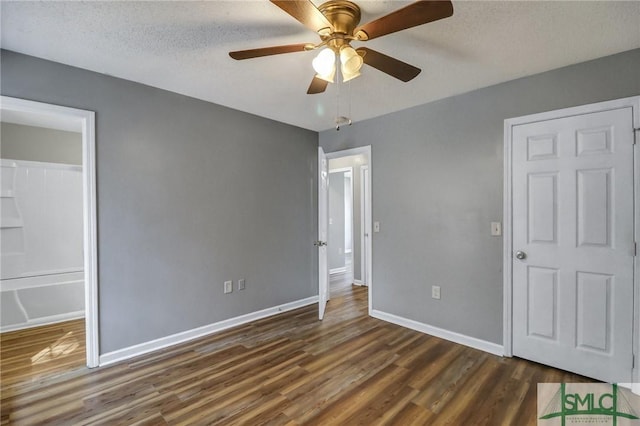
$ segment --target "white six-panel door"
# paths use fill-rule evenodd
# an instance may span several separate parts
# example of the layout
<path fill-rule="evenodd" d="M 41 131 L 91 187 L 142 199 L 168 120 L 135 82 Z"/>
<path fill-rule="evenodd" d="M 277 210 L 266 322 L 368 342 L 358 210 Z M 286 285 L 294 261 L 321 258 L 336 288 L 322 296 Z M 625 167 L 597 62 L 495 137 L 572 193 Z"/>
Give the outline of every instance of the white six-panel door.
<path fill-rule="evenodd" d="M 556 367 L 608 382 L 631 382 L 634 296 L 633 271 L 634 252 L 633 133 L 633 109 L 629 107 L 512 126 L 512 285 L 513 355 Z"/>

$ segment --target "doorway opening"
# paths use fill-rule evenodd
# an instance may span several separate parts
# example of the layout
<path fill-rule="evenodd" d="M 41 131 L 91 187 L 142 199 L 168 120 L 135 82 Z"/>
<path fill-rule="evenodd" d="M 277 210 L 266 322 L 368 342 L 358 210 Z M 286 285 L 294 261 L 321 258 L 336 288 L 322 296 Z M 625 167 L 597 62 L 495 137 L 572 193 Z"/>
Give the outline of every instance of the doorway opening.
<path fill-rule="evenodd" d="M 353 285 L 368 287 L 368 310 L 370 315 L 372 307 L 371 254 L 371 186 L 370 182 L 371 164 L 371 146 L 327 153 L 328 175 L 326 216 L 327 242 L 326 250 L 327 260 L 327 300 L 331 299 L 331 292 L 349 288 Z M 319 214 L 319 220 L 323 220 L 323 215 Z"/>
<path fill-rule="evenodd" d="M 2 157 L 2 235 L 0 301 L 2 305 L 1 329 L 3 340 L 25 338 L 32 345 L 23 355 L 33 368 L 47 372 L 58 371 L 67 364 L 72 368 L 85 364 L 89 367 L 98 367 L 97 276 L 94 112 L 81 110 L 2 96 L 0 106 L 3 138 Z"/>
<path fill-rule="evenodd" d="M 335 168 L 334 164 L 343 160 L 350 160 L 351 156 L 329 161 L 329 243 L 328 248 L 330 288 L 330 292 L 337 288 L 354 284 L 355 277 L 353 263 L 355 249 L 354 244 L 354 208 L 359 207 L 354 201 L 354 191 L 353 166 Z"/>

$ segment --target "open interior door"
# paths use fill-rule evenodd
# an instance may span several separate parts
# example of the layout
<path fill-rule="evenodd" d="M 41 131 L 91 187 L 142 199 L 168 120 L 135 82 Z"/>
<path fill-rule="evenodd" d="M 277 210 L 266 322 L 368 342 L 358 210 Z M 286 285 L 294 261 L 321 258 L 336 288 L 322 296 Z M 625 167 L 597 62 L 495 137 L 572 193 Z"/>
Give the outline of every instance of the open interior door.
<path fill-rule="evenodd" d="M 328 216 L 328 162 L 322 147 L 319 146 L 318 157 L 318 240 L 314 243 L 318 248 L 319 270 L 319 320 L 323 319 L 328 298 L 329 282 L 329 275 L 327 255 Z"/>

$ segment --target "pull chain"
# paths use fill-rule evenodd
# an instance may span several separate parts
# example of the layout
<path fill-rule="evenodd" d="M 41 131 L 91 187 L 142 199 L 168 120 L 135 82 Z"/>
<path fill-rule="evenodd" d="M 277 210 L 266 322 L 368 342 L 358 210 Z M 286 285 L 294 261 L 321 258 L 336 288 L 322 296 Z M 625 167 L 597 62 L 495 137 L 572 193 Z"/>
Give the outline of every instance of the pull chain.
<path fill-rule="evenodd" d="M 348 83 L 348 92 L 347 96 L 348 102 L 348 109 L 349 125 L 351 125 L 351 119 L 352 115 L 351 110 L 352 103 L 351 99 L 352 95 L 351 80 Z"/>
<path fill-rule="evenodd" d="M 340 131 L 340 126 L 346 124 L 351 125 L 352 121 L 350 117 L 351 115 L 351 81 L 348 82 L 347 95 L 347 99 L 348 111 L 349 117 L 341 116 L 340 113 L 340 87 L 342 83 L 340 81 L 341 74 L 337 79 L 336 86 L 337 84 L 337 94 L 336 117 L 336 131 Z"/>
<path fill-rule="evenodd" d="M 340 76 L 337 72 L 336 75 L 336 98 L 336 130 L 338 131 L 340 130 L 339 125 L 340 127 L 340 85 L 341 87 L 340 80 Z"/>

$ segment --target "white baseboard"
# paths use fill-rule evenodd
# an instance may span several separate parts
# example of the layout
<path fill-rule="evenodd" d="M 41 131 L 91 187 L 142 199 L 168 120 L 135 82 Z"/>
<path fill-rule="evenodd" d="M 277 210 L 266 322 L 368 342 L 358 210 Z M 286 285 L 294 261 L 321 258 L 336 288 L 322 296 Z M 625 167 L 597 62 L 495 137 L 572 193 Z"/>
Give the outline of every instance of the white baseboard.
<path fill-rule="evenodd" d="M 100 355 L 99 360 L 99 365 L 104 366 L 108 365 L 164 348 L 189 341 L 221 331 L 257 320 L 295 309 L 316 303 L 318 302 L 318 296 L 311 297 L 291 302 L 221 321 L 204 326 L 171 335 L 150 341 L 114 351 Z"/>
<path fill-rule="evenodd" d="M 354 279 L 353 284 L 355 285 L 362 286 L 366 286 L 366 285 L 362 280 L 358 280 Z"/>
<path fill-rule="evenodd" d="M 330 269 L 329 274 L 331 275 L 338 274 L 342 274 L 346 273 L 347 270 L 346 265 L 345 267 L 341 267 L 332 269 Z"/>
<path fill-rule="evenodd" d="M 375 318 L 408 328 L 427 334 L 480 350 L 499 356 L 504 356 L 504 349 L 502 345 L 497 344 L 458 333 L 433 326 L 395 315 L 376 310 L 371 310 L 371 316 Z"/>
<path fill-rule="evenodd" d="M 0 333 L 3 333 L 12 331 L 16 331 L 39 326 L 49 325 L 72 320 L 84 318 L 86 312 L 82 311 L 76 311 L 67 313 L 49 316 L 40 318 L 30 319 L 26 322 L 4 326 L 0 327 Z"/>

